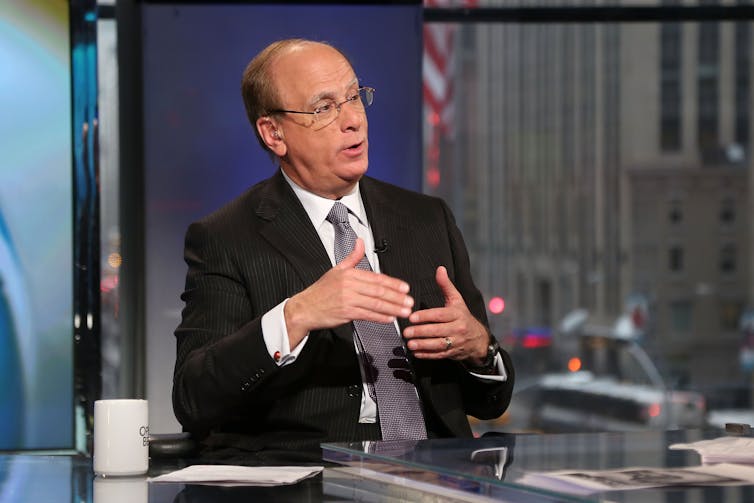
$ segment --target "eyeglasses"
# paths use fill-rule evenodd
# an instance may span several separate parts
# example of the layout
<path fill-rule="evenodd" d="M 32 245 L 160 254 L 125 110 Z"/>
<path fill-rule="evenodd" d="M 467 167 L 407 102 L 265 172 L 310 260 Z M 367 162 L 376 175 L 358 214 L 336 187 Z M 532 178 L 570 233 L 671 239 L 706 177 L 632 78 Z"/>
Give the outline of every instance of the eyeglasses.
<path fill-rule="evenodd" d="M 326 100 L 312 111 L 299 111 L 279 109 L 273 110 L 269 114 L 284 113 L 302 114 L 311 116 L 312 122 L 307 126 L 315 126 L 320 129 L 332 123 L 339 116 L 341 109 L 344 104 L 349 103 L 358 111 L 362 111 L 373 103 L 374 93 L 375 89 L 370 87 L 361 87 L 353 94 L 348 96 L 344 101 L 340 102 L 330 99 Z"/>

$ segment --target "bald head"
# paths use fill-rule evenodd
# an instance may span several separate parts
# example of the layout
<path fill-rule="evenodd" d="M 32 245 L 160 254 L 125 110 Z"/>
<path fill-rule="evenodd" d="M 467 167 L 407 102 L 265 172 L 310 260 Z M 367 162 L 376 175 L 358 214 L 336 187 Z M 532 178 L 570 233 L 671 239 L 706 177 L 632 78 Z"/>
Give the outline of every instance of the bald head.
<path fill-rule="evenodd" d="M 256 127 L 256 120 L 267 115 L 273 110 L 280 108 L 280 97 L 274 69 L 277 62 L 284 56 L 316 47 L 327 48 L 337 52 L 347 61 L 349 61 L 341 51 L 327 43 L 301 39 L 287 39 L 274 42 L 266 47 L 251 60 L 243 73 L 241 91 L 247 115 L 260 144 L 264 149 L 268 150 L 267 146 Z"/>

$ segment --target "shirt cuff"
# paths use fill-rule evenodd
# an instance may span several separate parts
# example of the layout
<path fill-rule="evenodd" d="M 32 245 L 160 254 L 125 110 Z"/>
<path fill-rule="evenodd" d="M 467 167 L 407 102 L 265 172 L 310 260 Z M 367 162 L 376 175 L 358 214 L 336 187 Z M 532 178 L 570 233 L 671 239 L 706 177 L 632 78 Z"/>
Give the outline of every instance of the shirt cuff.
<path fill-rule="evenodd" d="M 276 362 L 278 366 L 284 366 L 294 362 L 304 347 L 308 339 L 308 333 L 304 338 L 293 350 L 291 350 L 284 313 L 284 309 L 288 299 L 286 299 L 263 315 L 261 322 L 264 340 L 270 357 Z"/>
<path fill-rule="evenodd" d="M 469 371 L 474 376 L 482 379 L 503 382 L 507 381 L 507 373 L 501 356 L 499 353 L 495 355 L 495 366 L 498 374 L 481 374 Z"/>

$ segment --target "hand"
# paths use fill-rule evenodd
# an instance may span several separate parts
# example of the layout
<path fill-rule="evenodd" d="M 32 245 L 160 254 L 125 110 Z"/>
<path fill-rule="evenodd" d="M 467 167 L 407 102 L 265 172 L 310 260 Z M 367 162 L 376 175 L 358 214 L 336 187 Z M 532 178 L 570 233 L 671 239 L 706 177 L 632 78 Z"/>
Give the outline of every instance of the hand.
<path fill-rule="evenodd" d="M 436 281 L 445 296 L 445 307 L 416 311 L 410 315 L 409 320 L 413 325 L 405 329 L 403 335 L 408 341 L 407 345 L 416 358 L 433 359 L 449 358 L 456 360 L 467 360 L 473 365 L 481 364 L 486 357 L 489 337 L 486 327 L 473 316 L 468 309 L 463 298 L 450 280 L 445 266 L 439 266 L 436 272 Z"/>
<path fill-rule="evenodd" d="M 356 269 L 356 266 L 364 255 L 365 248 L 363 240 L 359 238 L 355 243 L 354 250 L 337 265 L 306 289 L 290 298 L 285 307 L 285 318 L 292 349 L 312 330 L 333 327 L 356 320 L 364 320 L 382 323 L 391 323 L 398 317 L 408 317 L 414 302 L 412 297 L 408 295 L 409 286 L 406 282 L 383 274 Z"/>

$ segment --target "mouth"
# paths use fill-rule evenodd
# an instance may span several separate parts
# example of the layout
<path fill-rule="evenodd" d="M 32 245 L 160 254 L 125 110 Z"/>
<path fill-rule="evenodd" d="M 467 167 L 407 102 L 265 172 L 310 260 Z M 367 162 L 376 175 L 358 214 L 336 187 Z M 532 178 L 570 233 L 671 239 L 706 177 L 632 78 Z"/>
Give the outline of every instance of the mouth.
<path fill-rule="evenodd" d="M 358 156 L 362 155 L 365 151 L 367 143 L 365 140 L 360 141 L 355 143 L 346 145 L 342 148 L 342 152 L 349 156 Z"/>
<path fill-rule="evenodd" d="M 361 149 L 364 144 L 364 140 L 350 145 L 348 145 L 342 150 L 349 151 L 355 151 Z"/>

